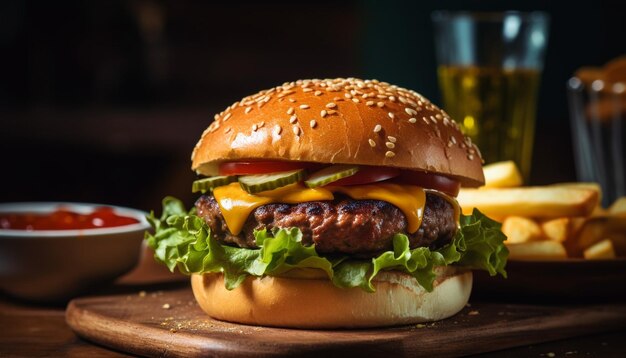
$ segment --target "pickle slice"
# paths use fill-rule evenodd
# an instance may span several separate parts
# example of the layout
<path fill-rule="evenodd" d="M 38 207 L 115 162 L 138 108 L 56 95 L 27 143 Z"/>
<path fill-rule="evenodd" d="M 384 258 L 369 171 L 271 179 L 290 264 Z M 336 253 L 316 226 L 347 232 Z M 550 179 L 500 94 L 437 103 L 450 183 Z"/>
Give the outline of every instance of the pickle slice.
<path fill-rule="evenodd" d="M 197 180 L 193 182 L 192 187 L 192 192 L 200 192 L 204 193 L 211 190 L 216 187 L 223 186 L 233 182 L 237 181 L 237 176 L 213 176 L 215 177 L 210 177 Z"/>
<path fill-rule="evenodd" d="M 307 187 L 312 188 L 322 186 L 333 182 L 346 177 L 351 176 L 358 172 L 359 167 L 355 165 L 340 165 L 333 165 L 320 170 L 314 173 L 304 182 Z"/>
<path fill-rule="evenodd" d="M 252 194 L 264 191 L 276 189 L 299 181 L 303 179 L 305 174 L 304 170 L 300 169 L 291 171 L 265 174 L 243 176 L 239 177 L 239 183 L 244 190 Z"/>

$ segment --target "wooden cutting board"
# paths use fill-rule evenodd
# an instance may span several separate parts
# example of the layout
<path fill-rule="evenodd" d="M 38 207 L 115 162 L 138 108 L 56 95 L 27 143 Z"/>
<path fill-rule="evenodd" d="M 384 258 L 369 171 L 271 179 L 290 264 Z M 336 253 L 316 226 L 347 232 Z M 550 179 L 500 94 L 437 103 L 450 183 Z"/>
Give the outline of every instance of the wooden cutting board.
<path fill-rule="evenodd" d="M 551 306 L 472 303 L 456 316 L 436 323 L 381 329 L 317 331 L 258 327 L 235 324 L 213 320 L 201 311 L 194 299 L 190 288 L 169 291 L 139 292 L 128 295 L 121 295 L 81 298 L 71 301 L 66 312 L 66 321 L 75 332 L 86 339 L 118 350 L 146 356 L 172 357 L 217 356 L 274 356 L 295 354 L 309 356 L 353 356 L 360 353 L 369 356 L 400 355 L 423 356 L 457 356 L 492 351 L 622 328 L 626 327 L 626 303 L 582 306 Z"/>

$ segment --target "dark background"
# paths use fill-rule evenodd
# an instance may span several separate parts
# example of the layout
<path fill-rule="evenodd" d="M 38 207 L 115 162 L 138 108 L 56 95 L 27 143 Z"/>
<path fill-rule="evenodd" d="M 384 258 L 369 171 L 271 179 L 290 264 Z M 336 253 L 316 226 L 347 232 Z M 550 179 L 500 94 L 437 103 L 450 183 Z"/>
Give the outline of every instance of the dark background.
<path fill-rule="evenodd" d="M 582 65 L 600 65 L 626 52 L 626 10 L 620 1 L 555 2 L 543 1 L 366 1 L 218 2 L 173 0 L 101 1 L 28 1 L 2 0 L 0 8 L 0 201 L 55 200 L 96 202 L 136 207 L 146 210 L 159 207 L 161 198 L 169 194 L 183 198 L 190 205 L 194 200 L 189 188 L 194 176 L 190 169 L 190 152 L 203 130 L 209 125 L 214 114 L 247 94 L 298 78 L 352 77 L 375 78 L 414 89 L 439 103 L 430 12 L 434 10 L 473 10 L 477 11 L 542 10 L 551 15 L 550 35 L 540 94 L 531 184 L 575 180 L 564 82 Z"/>

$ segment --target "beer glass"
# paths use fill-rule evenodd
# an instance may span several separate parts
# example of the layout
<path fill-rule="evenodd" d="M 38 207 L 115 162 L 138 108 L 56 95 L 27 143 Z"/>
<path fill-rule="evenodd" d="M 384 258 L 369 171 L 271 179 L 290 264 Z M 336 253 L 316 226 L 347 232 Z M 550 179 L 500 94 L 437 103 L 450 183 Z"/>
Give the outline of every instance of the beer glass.
<path fill-rule="evenodd" d="M 626 127 L 623 122 L 626 118 L 626 83 L 622 82 L 613 83 L 600 79 L 585 83 L 583 78 L 573 77 L 567 83 L 568 94 L 577 176 L 580 181 L 599 183 L 602 189 L 602 202 L 605 207 L 610 205 L 616 199 L 626 195 L 626 146 L 623 141 L 626 136 Z"/>
<path fill-rule="evenodd" d="M 514 160 L 527 182 L 530 174 L 535 122 L 537 95 L 548 33 L 549 20 L 547 14 L 540 12 L 523 13 L 517 12 L 491 13 L 446 12 L 441 11 L 431 14 L 434 26 L 439 83 L 445 110 L 460 124 L 462 129 L 480 148 L 485 164 L 506 160 Z"/>

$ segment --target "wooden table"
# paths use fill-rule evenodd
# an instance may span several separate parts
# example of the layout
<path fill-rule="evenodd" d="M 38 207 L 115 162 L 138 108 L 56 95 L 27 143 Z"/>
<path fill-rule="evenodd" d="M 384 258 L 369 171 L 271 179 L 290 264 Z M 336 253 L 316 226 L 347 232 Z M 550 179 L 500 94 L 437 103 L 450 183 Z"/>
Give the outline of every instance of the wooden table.
<path fill-rule="evenodd" d="M 65 323 L 65 307 L 28 304 L 5 296 L 0 296 L 0 357 L 61 357 L 65 356 L 78 357 L 126 357 L 130 355 L 93 344 L 76 336 Z M 485 354 L 482 356 L 533 357 L 575 357 L 590 356 L 609 357 L 626 356 L 626 330 L 618 331 L 545 343 L 531 346 L 524 346 L 502 351 Z M 121 281 L 93 294 L 124 293 L 135 294 L 141 290 L 163 290 L 184 287 L 188 282 L 148 283 L 141 283 L 147 278 L 147 282 L 154 282 L 155 276 L 136 271 Z"/>

